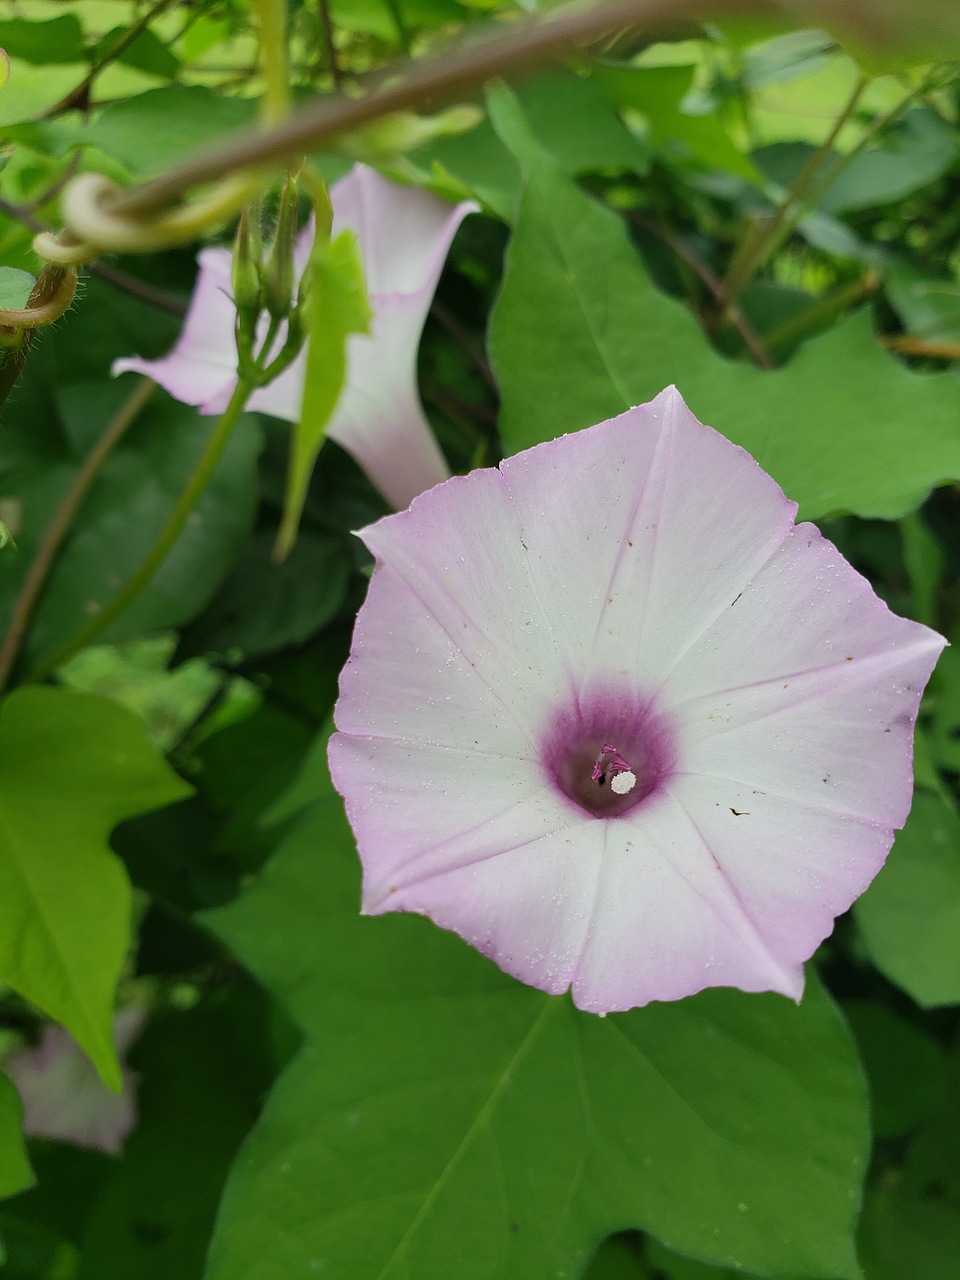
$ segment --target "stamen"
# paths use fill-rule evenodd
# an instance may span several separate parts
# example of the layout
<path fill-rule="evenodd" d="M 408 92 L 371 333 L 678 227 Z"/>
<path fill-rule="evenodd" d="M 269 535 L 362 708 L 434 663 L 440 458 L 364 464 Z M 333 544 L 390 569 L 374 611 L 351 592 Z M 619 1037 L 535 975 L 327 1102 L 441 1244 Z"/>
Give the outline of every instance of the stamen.
<path fill-rule="evenodd" d="M 627 794 L 636 783 L 636 776 L 633 772 L 629 763 L 612 744 L 604 744 L 600 754 L 596 757 L 590 778 L 603 786 L 609 773 L 611 780 L 611 789 L 617 794 Z M 629 778 L 629 782 L 615 782 L 620 778 Z"/>

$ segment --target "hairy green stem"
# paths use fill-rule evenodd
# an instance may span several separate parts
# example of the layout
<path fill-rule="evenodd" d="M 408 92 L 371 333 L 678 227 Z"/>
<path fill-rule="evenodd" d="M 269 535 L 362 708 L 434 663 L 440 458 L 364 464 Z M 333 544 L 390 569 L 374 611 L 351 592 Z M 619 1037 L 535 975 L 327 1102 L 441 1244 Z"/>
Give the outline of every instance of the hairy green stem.
<path fill-rule="evenodd" d="M 75 654 L 101 636 L 147 588 L 177 542 L 197 502 L 205 489 L 231 438 L 247 399 L 255 384 L 249 380 L 239 380 L 225 411 L 218 421 L 197 464 L 166 522 L 150 550 L 134 574 L 99 614 L 83 627 L 69 640 L 28 674 L 28 681 L 36 681 L 44 678 Z"/>
<path fill-rule="evenodd" d="M 69 485 L 44 531 L 13 606 L 10 623 L 0 648 L 0 690 L 6 687 L 16 662 L 26 630 L 56 557 L 76 514 L 107 457 L 137 417 L 155 389 L 155 385 L 145 378 L 140 381 L 111 420 Z"/>

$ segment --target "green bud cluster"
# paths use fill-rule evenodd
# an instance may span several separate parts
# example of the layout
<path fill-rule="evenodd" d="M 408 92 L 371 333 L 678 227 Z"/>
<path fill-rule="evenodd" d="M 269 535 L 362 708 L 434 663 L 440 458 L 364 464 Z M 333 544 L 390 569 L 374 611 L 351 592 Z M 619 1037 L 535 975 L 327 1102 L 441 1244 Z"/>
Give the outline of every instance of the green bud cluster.
<path fill-rule="evenodd" d="M 232 289 L 237 312 L 236 331 L 239 367 L 242 374 L 261 384 L 273 377 L 295 357 L 304 341 L 298 311 L 300 303 L 294 269 L 294 253 L 297 229 L 298 181 L 288 174 L 281 191 L 275 229 L 269 248 L 264 249 L 261 227 L 262 211 L 259 202 L 241 214 L 234 243 L 232 270 Z M 287 331 L 283 347 L 272 361 L 269 357 L 280 328 L 285 322 Z M 258 322 L 265 311 L 269 319 L 266 335 L 258 335 Z"/>

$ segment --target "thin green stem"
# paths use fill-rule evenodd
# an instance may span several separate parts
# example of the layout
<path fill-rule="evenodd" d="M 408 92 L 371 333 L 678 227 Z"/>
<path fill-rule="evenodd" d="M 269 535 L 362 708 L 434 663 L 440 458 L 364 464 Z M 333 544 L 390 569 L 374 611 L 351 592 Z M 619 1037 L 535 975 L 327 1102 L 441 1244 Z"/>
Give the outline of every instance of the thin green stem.
<path fill-rule="evenodd" d="M 155 389 L 155 385 L 145 378 L 140 381 L 111 420 L 69 485 L 44 531 L 13 606 L 10 623 L 0 648 L 0 691 L 6 686 L 16 662 L 27 627 L 64 539 L 76 514 L 107 457 L 137 417 Z"/>
<path fill-rule="evenodd" d="M 805 206 L 804 198 L 821 167 L 830 155 L 834 142 L 851 117 L 869 81 L 860 76 L 848 101 L 834 123 L 828 135 L 800 170 L 773 216 L 754 234 L 747 235 L 722 282 L 722 294 L 727 309 L 757 271 L 762 268 L 786 238 Z"/>
<path fill-rule="evenodd" d="M 319 11 L 320 23 L 323 35 L 323 41 L 327 57 L 328 66 L 334 86 L 338 91 L 341 87 L 343 78 L 337 55 L 333 24 L 329 8 L 328 0 L 319 0 Z"/>
<path fill-rule="evenodd" d="M 399 43 L 404 53 L 409 56 L 411 52 L 411 38 L 397 0 L 384 0 L 385 6 L 389 11 L 395 27 Z M 327 0 L 321 0 L 324 5 Z"/>
<path fill-rule="evenodd" d="M 836 157 L 834 163 L 821 172 L 819 180 L 812 185 L 804 203 L 806 208 L 815 206 L 824 193 L 879 134 L 904 112 L 910 104 L 927 92 L 941 72 L 935 68 L 922 79 L 917 86 L 910 90 L 886 112 L 874 118 L 850 151 Z"/>
<path fill-rule="evenodd" d="M 28 681 L 36 681 L 44 678 L 75 654 L 90 644 L 106 631 L 147 588 L 177 542 L 197 502 L 205 489 L 231 438 L 247 399 L 255 384 L 248 380 L 239 380 L 225 411 L 218 421 L 193 472 L 156 540 L 137 570 L 104 609 L 69 640 L 28 674 Z"/>
<path fill-rule="evenodd" d="M 259 22 L 260 59 L 265 88 L 261 109 L 263 121 L 268 125 L 277 123 L 287 117 L 290 102 L 287 55 L 286 20 L 286 0 L 254 0 Z"/>

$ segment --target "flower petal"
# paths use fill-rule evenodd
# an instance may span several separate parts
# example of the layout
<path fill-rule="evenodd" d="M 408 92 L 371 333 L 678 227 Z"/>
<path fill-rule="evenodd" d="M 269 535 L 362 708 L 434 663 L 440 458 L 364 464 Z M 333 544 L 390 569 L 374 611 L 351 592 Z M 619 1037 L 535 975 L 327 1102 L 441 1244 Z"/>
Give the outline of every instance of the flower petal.
<path fill-rule="evenodd" d="M 478 207 L 473 201 L 452 205 L 423 190 L 398 184 L 382 177 L 376 170 L 358 164 L 331 189 L 334 234 L 348 228 L 357 235 L 363 259 L 368 293 L 375 304 L 383 295 L 395 293 L 422 295 L 425 299 L 418 324 L 410 317 L 418 336 L 453 238 L 463 218 Z"/>
<path fill-rule="evenodd" d="M 171 353 L 153 362 L 135 356 L 115 360 L 110 371 L 114 376 L 125 371 L 134 371 L 146 375 L 183 403 L 200 407 L 203 412 L 220 412 L 236 384 L 237 357 L 234 340 L 235 307 L 232 300 L 229 251 L 212 248 L 201 251 L 198 259 L 200 267 L 194 293 L 179 337 Z"/>
<path fill-rule="evenodd" d="M 552 706 L 572 688 L 557 655 L 556 631 L 564 628 L 563 614 L 552 620 L 540 608 L 521 554 L 510 499 L 498 470 L 485 470 L 452 479 L 416 499 L 409 510 L 384 519 L 360 532 L 365 543 L 405 584 L 410 597 L 432 616 L 433 623 L 490 690 L 504 690 L 498 697 L 523 724 L 531 741 L 545 728 Z M 406 636 L 401 622 L 396 633 Z M 456 699 L 449 704 L 455 716 Z"/>
<path fill-rule="evenodd" d="M 812 526 L 793 527 L 795 508 L 745 453 L 695 421 L 672 390 L 652 404 L 435 488 L 361 534 L 378 561 L 342 688 L 330 761 L 359 843 L 368 911 L 414 910 L 456 930 L 513 975 L 551 992 L 570 984 L 579 1007 L 603 1013 L 721 985 L 800 996 L 804 961 L 878 869 L 909 807 L 912 732 L 921 690 L 944 642 L 925 628 L 895 617 Z M 602 760 L 622 752 L 636 783 L 609 803 Z"/>
<path fill-rule="evenodd" d="M 750 456 L 695 419 L 673 387 L 652 401 L 599 425 L 524 452 L 500 464 L 514 507 L 532 588 L 561 637 L 567 662 L 583 681 L 628 679 L 653 691 L 683 648 L 692 643 L 776 550 L 791 527 L 796 508 Z"/>
<path fill-rule="evenodd" d="M 607 823 L 605 853 L 586 941 L 571 985 L 576 1005 L 594 1013 L 628 1009 L 655 1000 L 677 999 L 710 986 L 727 985 L 750 991 L 777 990 L 798 999 L 804 986 L 801 966 L 783 962 L 760 934 L 730 882 L 718 870 L 713 853 L 669 789 L 642 811 L 642 817 Z"/>
<path fill-rule="evenodd" d="M 556 995 L 570 986 L 582 949 L 603 861 L 604 825 L 585 818 L 573 825 L 517 842 L 498 855 L 451 869 L 398 891 L 384 910 L 410 910 L 426 915 L 442 927 L 452 929 L 514 977 Z"/>
<path fill-rule="evenodd" d="M 722 874 L 744 905 L 766 945 L 788 965 L 798 965 L 810 957 L 822 940 L 832 932 L 833 922 L 867 886 L 879 869 L 893 841 L 891 826 L 830 808 L 828 798 L 821 809 L 735 779 L 685 775 L 671 781 L 671 790 L 713 854 Z"/>
<path fill-rule="evenodd" d="M 385 297 L 376 308 L 369 335 L 353 335 L 348 341 L 347 380 L 326 433 L 350 453 L 394 508 L 401 511 L 419 494 L 448 478 L 450 473 L 423 410 L 417 389 L 416 362 L 421 329 L 432 295 L 432 289 L 415 294 Z"/>
<path fill-rule="evenodd" d="M 868 584 L 810 524 L 796 527 L 778 552 L 694 647 L 679 659 L 656 699 L 678 726 L 682 771 L 749 781 L 757 789 L 774 791 L 817 809 L 825 805 L 836 811 L 900 827 L 907 816 L 912 792 L 912 736 L 920 694 L 945 643 L 935 632 L 893 615 Z"/>
<path fill-rule="evenodd" d="M 465 868 L 478 868 L 481 863 L 581 822 L 541 790 L 529 786 L 528 761 L 485 752 L 375 739 L 363 740 L 340 735 L 331 745 L 331 766 L 336 776 L 364 777 L 367 782 L 351 788 L 350 819 L 367 839 L 370 855 L 365 861 L 364 910 L 370 913 L 410 908 L 425 882 Z"/>
<path fill-rule="evenodd" d="M 104 1085 L 92 1064 L 70 1035 L 58 1026 L 47 1026 L 37 1046 L 14 1053 L 5 1064 L 5 1068 L 20 1094 L 24 1109 L 24 1131 L 30 1135 L 52 1139 L 119 1155 L 124 1140 L 137 1122 L 136 1075 L 124 1065 L 122 1093 L 117 1094 Z M 115 1029 L 118 1048 L 123 1054 L 143 1027 L 144 1015 L 142 1009 L 131 1007 L 117 1014 Z"/>

